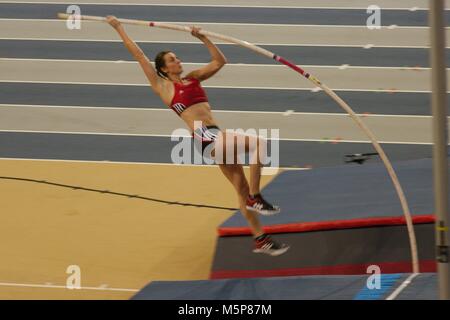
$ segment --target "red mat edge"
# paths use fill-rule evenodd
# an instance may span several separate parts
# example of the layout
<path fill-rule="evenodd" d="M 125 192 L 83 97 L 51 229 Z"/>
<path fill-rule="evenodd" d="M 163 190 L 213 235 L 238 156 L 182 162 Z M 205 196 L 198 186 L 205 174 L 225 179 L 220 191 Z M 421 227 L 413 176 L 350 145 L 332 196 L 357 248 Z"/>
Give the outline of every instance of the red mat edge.
<path fill-rule="evenodd" d="M 344 229 L 364 227 L 398 225 L 405 225 L 407 220 L 402 216 L 395 217 L 381 217 L 346 220 L 325 221 L 317 222 L 305 222 L 274 225 L 272 226 L 266 226 L 263 228 L 265 233 L 271 234 L 278 233 L 292 233 L 313 231 L 326 230 Z M 232 236 L 251 235 L 251 229 L 248 227 L 218 227 L 218 233 L 220 237 Z M 434 214 L 429 214 L 427 215 L 416 215 L 411 218 L 414 224 L 435 223 L 435 218 Z"/>
<path fill-rule="evenodd" d="M 367 267 L 371 265 L 375 265 L 379 266 L 383 274 L 396 273 L 412 273 L 411 261 L 403 261 L 401 262 L 385 262 L 361 264 L 329 266 L 310 267 L 264 270 L 218 270 L 210 272 L 210 279 L 245 278 L 270 277 L 287 276 L 301 276 L 324 275 L 352 275 L 363 274 L 368 275 L 367 271 Z M 420 273 L 436 272 L 436 260 L 424 260 L 419 262 Z"/>

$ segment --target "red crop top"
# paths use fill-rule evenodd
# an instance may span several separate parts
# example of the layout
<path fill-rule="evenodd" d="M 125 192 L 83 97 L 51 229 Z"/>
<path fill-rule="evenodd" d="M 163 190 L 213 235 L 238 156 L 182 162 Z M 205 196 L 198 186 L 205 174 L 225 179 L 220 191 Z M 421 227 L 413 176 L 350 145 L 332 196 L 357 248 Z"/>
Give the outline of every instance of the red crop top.
<path fill-rule="evenodd" d="M 191 77 L 182 79 L 188 79 L 191 81 L 187 84 L 182 84 L 174 82 L 175 93 L 170 105 L 171 110 L 172 109 L 179 115 L 185 110 L 191 106 L 197 103 L 204 102 L 208 102 L 208 99 L 204 90 L 201 86 L 200 82 L 198 79 Z"/>

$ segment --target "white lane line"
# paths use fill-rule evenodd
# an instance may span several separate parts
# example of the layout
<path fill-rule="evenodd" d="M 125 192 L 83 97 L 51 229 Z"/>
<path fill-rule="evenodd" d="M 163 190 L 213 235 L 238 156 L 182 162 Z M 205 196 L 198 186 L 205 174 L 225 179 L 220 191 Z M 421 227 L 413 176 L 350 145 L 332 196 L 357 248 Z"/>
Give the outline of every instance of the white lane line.
<path fill-rule="evenodd" d="M 411 285 L 412 280 L 420 274 L 418 273 L 413 273 L 392 293 L 385 299 L 388 300 L 394 300 L 410 283 Z"/>
<path fill-rule="evenodd" d="M 9 133 L 34 133 L 57 134 L 80 135 L 93 135 L 116 136 L 128 136 L 133 137 L 131 136 L 144 137 L 166 137 L 171 138 L 169 137 L 180 138 L 192 138 L 192 135 L 175 135 L 173 136 L 169 134 L 161 134 L 139 133 L 121 133 L 101 132 L 79 131 L 68 131 L 46 130 L 32 130 L 10 129 L 0 129 L 0 132 Z"/>
<path fill-rule="evenodd" d="M 377 69 L 400 70 L 432 70 L 428 67 L 405 67 L 397 66 L 399 67 L 377 66 L 356 66 L 345 64 L 341 65 L 298 65 L 305 69 L 316 68 L 344 69 Z M 34 58 L 0 58 L 0 62 L 3 61 L 10 61 L 14 62 L 19 61 L 44 62 L 65 62 L 88 63 L 111 63 L 109 64 L 117 63 L 118 60 L 99 60 L 68 59 Z M 285 65 L 275 64 L 240 63 L 227 63 L 228 66 L 235 67 L 258 67 L 271 68 L 285 68 Z M 209 63 L 204 63 L 182 62 L 182 65 L 196 65 L 203 66 Z M 132 60 L 125 61 L 123 60 L 119 60 L 121 63 L 130 64 L 136 64 L 139 62 Z M 450 67 L 446 69 L 450 72 Z M 154 65 L 154 61 L 150 62 Z"/>
<path fill-rule="evenodd" d="M 41 105 L 19 104 L 4 104 L 0 103 L 0 107 L 35 108 L 50 108 L 71 109 L 114 110 L 150 111 L 156 111 L 172 113 L 173 111 L 168 108 L 155 108 L 147 107 L 143 108 L 127 107 L 114 107 L 92 106 L 78 106 L 56 105 Z M 214 113 L 240 113 L 261 114 L 284 115 L 282 116 L 297 115 L 306 115 L 329 116 L 338 116 L 349 117 L 348 113 L 306 112 L 298 112 L 289 109 L 285 111 L 267 111 L 245 110 L 243 106 L 243 110 L 233 110 L 215 109 L 211 111 Z M 364 113 L 355 115 L 365 118 L 372 117 L 388 117 L 411 118 L 431 118 L 431 115 L 416 115 L 386 114 L 381 114 Z M 282 107 L 286 109 L 286 106 Z M 448 116 L 449 120 L 450 116 Z"/>
<path fill-rule="evenodd" d="M 200 25 L 239 26 L 261 26 L 284 27 L 303 27 L 326 28 L 358 28 L 367 29 L 367 25 L 345 25 L 305 24 L 280 24 L 258 23 L 227 23 L 223 22 L 187 21 L 165 21 L 153 20 L 156 22 L 162 22 L 171 24 L 186 25 Z M 60 19 L 33 19 L 11 18 L 0 18 L 0 22 L 3 21 L 19 21 L 49 22 L 60 21 L 61 23 L 65 23 L 65 21 Z M 396 29 L 429 29 L 429 26 L 397 26 Z M 389 30 L 389 26 L 381 26 L 380 30 L 385 29 Z M 99 23 L 96 21 L 84 21 L 84 23 Z M 450 27 L 445 27 L 445 29 L 450 29 Z"/>
<path fill-rule="evenodd" d="M 146 137 L 187 138 L 192 138 L 192 136 L 188 135 L 153 134 L 147 133 L 142 133 L 138 134 L 132 133 L 121 133 L 99 132 L 93 132 L 85 131 L 75 132 L 71 131 L 33 130 L 7 129 L 8 130 L 1 129 L 0 132 L 7 133 L 34 133 L 57 134 L 80 135 L 90 135 L 113 136 L 131 136 Z M 275 140 L 282 141 L 309 142 L 334 143 L 372 143 L 368 140 L 354 140 L 336 139 L 332 138 L 328 139 L 317 139 L 295 138 L 279 138 Z M 394 144 L 417 145 L 433 145 L 433 142 L 416 142 L 394 141 L 387 141 L 377 140 L 381 144 Z M 272 140 L 269 137 L 268 140 Z"/>
<path fill-rule="evenodd" d="M 211 111 L 214 113 L 250 113 L 282 115 L 303 115 L 308 116 L 312 115 L 321 116 L 330 116 L 334 117 L 337 116 L 346 117 L 350 117 L 350 115 L 344 112 L 340 113 L 314 112 L 297 112 L 292 110 L 288 110 L 283 112 L 279 111 L 268 111 L 246 110 L 229 110 L 215 109 Z M 396 118 L 394 117 L 403 118 L 430 118 L 431 120 L 432 115 L 416 115 L 386 114 L 381 114 L 363 113 L 361 114 L 357 113 L 356 115 L 363 118 L 374 117 L 391 117 Z M 157 110 L 162 110 L 160 109 L 154 108 Z M 169 109 L 167 110 L 173 112 L 173 111 Z M 450 116 L 447 118 L 450 119 Z"/>
<path fill-rule="evenodd" d="M 58 84 L 81 85 L 91 85 L 114 86 L 131 86 L 148 87 L 148 84 L 132 83 L 118 83 L 96 82 L 87 82 L 81 81 L 77 82 L 65 81 L 56 81 L 20 80 L 0 79 L 0 83 L 27 83 L 50 84 Z M 201 85 L 205 88 L 233 89 L 247 89 L 270 90 L 285 90 L 308 91 L 312 91 L 316 88 L 304 87 L 293 88 L 287 87 L 262 87 L 238 86 L 240 87 L 232 86 L 206 85 Z M 392 89 L 360 89 L 338 88 L 331 88 L 335 91 L 363 92 L 383 92 L 392 93 Z M 396 90 L 396 93 L 431 93 L 431 91 L 421 90 Z M 317 93 L 321 90 L 316 90 Z M 448 90 L 447 93 L 450 93 Z"/>
<path fill-rule="evenodd" d="M 211 4 L 178 4 L 156 3 L 147 4 L 143 3 L 118 3 L 110 2 L 112 3 L 104 2 L 82 2 L 78 5 L 86 5 L 125 6 L 157 6 L 180 7 L 205 7 L 244 8 L 259 8 L 292 9 L 321 9 L 328 10 L 326 9 L 339 10 L 367 10 L 367 7 L 350 7 L 316 6 L 290 6 L 268 5 L 259 5 L 247 4 L 243 5 Z M 0 3 L 28 4 L 73 4 L 73 2 L 67 1 L 50 2 L 42 1 L 0 1 Z M 397 8 L 383 8 L 384 11 L 391 10 L 400 10 L 409 11 L 424 10 L 428 10 L 428 8 L 414 7 L 413 8 L 407 7 L 401 7 Z"/>
<path fill-rule="evenodd" d="M 87 82 L 81 81 L 77 82 L 65 81 L 42 81 L 22 80 L 0 79 L 0 83 L 26 83 L 49 84 L 58 84 L 81 85 L 91 85 L 114 86 L 128 86 L 149 87 L 149 84 L 131 83 L 117 83 L 95 82 Z M 290 88 L 282 87 L 260 87 L 238 86 L 240 87 L 232 86 L 204 85 L 201 85 L 205 88 L 233 89 L 249 89 L 272 90 L 280 90 L 311 91 L 315 88 L 307 87 Z M 392 89 L 360 89 L 338 88 L 331 88 L 335 91 L 363 92 L 383 92 L 392 93 Z M 421 90 L 396 90 L 395 93 L 431 93 L 431 91 Z M 450 93 L 448 90 L 447 93 Z"/>
<path fill-rule="evenodd" d="M 0 282 L 0 286 L 7 287 L 16 287 L 37 288 L 43 288 L 60 289 L 64 289 L 72 291 L 83 290 L 105 291 L 131 292 L 137 292 L 140 290 L 136 289 L 117 288 L 95 287 L 81 287 L 78 289 L 69 289 L 68 287 L 60 285 L 37 284 L 15 283 L 3 282 Z"/>
<path fill-rule="evenodd" d="M 256 45 L 267 46 L 278 46 L 301 47 L 339 47 L 362 48 L 366 49 L 371 48 L 400 48 L 423 49 L 429 49 L 431 46 L 417 46 L 385 45 L 363 44 L 359 45 L 351 44 L 346 45 L 344 44 L 313 44 L 309 43 L 293 44 L 280 43 L 252 42 Z M 9 40 L 32 41 L 51 41 L 84 42 L 101 42 L 122 43 L 122 40 L 110 39 L 111 40 L 101 39 L 71 38 L 37 38 L 15 37 L 0 37 L 0 40 Z M 150 40 L 136 40 L 137 43 L 153 43 L 176 44 L 189 44 L 204 45 L 200 42 L 196 41 L 179 41 L 167 40 L 169 41 L 161 40 L 156 41 Z M 215 44 L 218 44 L 234 46 L 235 45 L 228 42 L 224 42 L 214 41 Z M 450 48 L 450 46 L 445 48 Z"/>
<path fill-rule="evenodd" d="M 121 161 L 99 160 L 79 160 L 57 159 L 50 159 L 28 158 L 16 158 L 0 157 L 0 162 L 1 160 L 10 161 L 42 161 L 65 162 L 88 163 L 104 164 L 134 165 L 166 166 L 197 167 L 217 167 L 217 165 L 201 164 L 188 164 L 166 163 L 144 162 L 129 162 Z M 294 170 L 292 171 L 301 170 L 311 170 L 311 167 L 262 167 L 269 171 L 278 169 L 285 170 Z M 243 168 L 248 168 L 250 167 L 244 164 Z"/>

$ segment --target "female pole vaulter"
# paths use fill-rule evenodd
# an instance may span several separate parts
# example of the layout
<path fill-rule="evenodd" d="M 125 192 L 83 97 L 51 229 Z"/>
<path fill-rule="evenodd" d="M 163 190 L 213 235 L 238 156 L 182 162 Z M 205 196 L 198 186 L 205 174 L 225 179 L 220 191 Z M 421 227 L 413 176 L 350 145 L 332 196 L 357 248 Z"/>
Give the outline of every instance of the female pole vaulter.
<path fill-rule="evenodd" d="M 158 53 L 155 59 L 155 69 L 137 44 L 128 36 L 120 22 L 113 16 L 108 16 L 107 21 L 118 33 L 126 47 L 140 65 L 151 85 L 152 90 L 160 97 L 163 102 L 168 106 L 184 121 L 191 131 L 194 139 L 198 139 L 202 147 L 202 151 L 207 147 L 212 150 L 211 155 L 220 154 L 225 158 L 228 144 L 235 150 L 244 142 L 245 152 L 249 153 L 255 161 L 250 162 L 250 183 L 247 182 L 242 165 L 235 161 L 231 164 L 220 160 L 218 165 L 225 176 L 231 183 L 237 192 L 240 210 L 248 222 L 254 238 L 255 246 L 253 252 L 267 254 L 273 256 L 281 255 L 288 250 L 289 246 L 277 242 L 264 233 L 257 214 L 272 215 L 280 212 L 280 208 L 267 202 L 260 193 L 260 179 L 262 166 L 260 157 L 259 148 L 263 148 L 263 141 L 256 137 L 246 135 L 240 138 L 238 134 L 231 135 L 221 131 L 212 115 L 207 96 L 200 83 L 216 74 L 227 62 L 222 52 L 204 35 L 199 32 L 200 28 L 192 27 L 191 34 L 204 43 L 211 55 L 211 62 L 202 68 L 193 71 L 182 78 L 183 68 L 180 60 L 173 51 L 163 51 Z M 199 128 L 194 127 L 194 122 L 202 122 Z"/>

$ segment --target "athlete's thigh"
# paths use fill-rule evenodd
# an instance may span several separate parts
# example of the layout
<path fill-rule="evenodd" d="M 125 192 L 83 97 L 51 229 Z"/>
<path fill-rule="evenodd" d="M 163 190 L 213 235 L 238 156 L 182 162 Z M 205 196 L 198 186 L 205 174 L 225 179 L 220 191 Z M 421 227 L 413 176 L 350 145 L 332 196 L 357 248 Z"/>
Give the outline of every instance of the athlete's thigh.
<path fill-rule="evenodd" d="M 236 164 L 219 164 L 219 166 L 222 172 L 226 177 L 233 185 L 236 189 L 238 191 L 242 189 L 243 188 L 247 188 L 248 184 L 245 175 L 242 165 Z"/>

